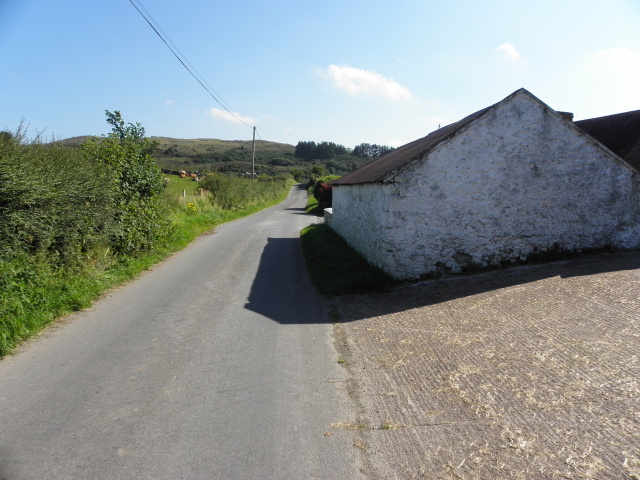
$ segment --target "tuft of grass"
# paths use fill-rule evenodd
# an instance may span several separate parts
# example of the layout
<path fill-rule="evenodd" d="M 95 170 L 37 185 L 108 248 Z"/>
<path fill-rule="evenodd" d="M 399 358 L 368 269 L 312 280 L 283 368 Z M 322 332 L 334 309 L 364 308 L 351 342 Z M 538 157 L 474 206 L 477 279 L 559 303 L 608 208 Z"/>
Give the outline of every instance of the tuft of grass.
<path fill-rule="evenodd" d="M 324 295 L 330 297 L 347 294 L 386 291 L 398 283 L 395 279 L 380 269 L 370 264 L 358 253 L 354 250 L 338 235 L 325 224 L 312 224 L 301 231 L 302 246 L 307 264 L 312 280 L 320 292 Z"/>

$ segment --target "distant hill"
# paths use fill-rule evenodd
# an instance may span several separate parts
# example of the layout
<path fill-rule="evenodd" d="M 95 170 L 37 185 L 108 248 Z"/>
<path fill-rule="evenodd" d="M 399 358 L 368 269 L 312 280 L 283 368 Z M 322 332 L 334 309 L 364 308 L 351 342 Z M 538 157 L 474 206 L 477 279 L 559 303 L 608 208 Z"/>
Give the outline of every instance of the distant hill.
<path fill-rule="evenodd" d="M 214 139 L 182 139 L 166 137 L 148 137 L 159 144 L 154 155 L 160 167 L 167 171 L 209 172 L 216 171 L 227 173 L 240 173 L 251 172 L 253 141 L 234 141 Z M 257 174 L 275 175 L 279 173 L 295 172 L 294 176 L 307 179 L 313 165 L 322 165 L 329 174 L 343 175 L 371 161 L 371 157 L 362 157 L 347 153 L 327 159 L 306 160 L 295 157 L 296 146 L 289 144 L 257 140 L 255 152 L 255 170 Z M 79 147 L 89 136 L 80 136 L 57 141 L 53 143 Z"/>
<path fill-rule="evenodd" d="M 166 137 L 149 137 L 149 139 L 158 143 L 154 155 L 160 167 L 165 170 L 176 171 L 183 170 L 192 172 L 199 171 L 219 171 L 227 173 L 243 173 L 251 170 L 252 164 L 253 141 L 231 141 L 215 139 L 182 139 Z M 255 159 L 256 173 L 264 173 L 270 175 L 286 172 L 297 165 L 304 166 L 305 162 L 294 158 L 295 146 L 288 144 L 256 140 Z M 74 146 L 79 146 L 92 136 L 79 136 L 53 142 L 53 143 Z"/>
<path fill-rule="evenodd" d="M 63 144 L 75 146 L 79 146 L 85 142 L 87 138 L 91 138 L 91 136 L 78 136 L 52 142 L 52 143 L 57 144 Z"/>
<path fill-rule="evenodd" d="M 154 156 L 162 168 L 170 170 L 205 171 L 214 171 L 243 173 L 251 170 L 253 146 L 252 141 L 230 141 L 214 139 L 180 139 L 164 137 L 149 137 L 159 143 Z M 294 157 L 295 146 L 287 144 L 260 140 L 256 141 L 255 156 L 256 173 L 265 173 L 271 175 L 288 171 L 299 163 Z"/>

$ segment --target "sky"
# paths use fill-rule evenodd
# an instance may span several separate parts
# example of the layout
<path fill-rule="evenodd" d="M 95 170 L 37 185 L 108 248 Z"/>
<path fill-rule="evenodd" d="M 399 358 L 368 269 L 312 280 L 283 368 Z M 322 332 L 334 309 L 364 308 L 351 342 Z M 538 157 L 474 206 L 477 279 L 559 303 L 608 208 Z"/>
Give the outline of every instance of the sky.
<path fill-rule="evenodd" d="M 126 122 L 141 123 L 149 136 L 251 140 L 254 125 L 259 139 L 296 145 L 299 141 L 331 141 L 351 148 L 363 142 L 398 147 L 505 98 L 519 88 L 525 88 L 555 110 L 573 112 L 576 120 L 640 109 L 640 0 L 450 0 L 318 0 L 179 0 L 0 0 L 0 130 L 16 131 L 22 122 L 31 138 L 38 135 L 48 140 L 109 133 L 104 110 L 119 110 Z M 213 97 L 180 62 L 133 6 L 145 9 Z"/>

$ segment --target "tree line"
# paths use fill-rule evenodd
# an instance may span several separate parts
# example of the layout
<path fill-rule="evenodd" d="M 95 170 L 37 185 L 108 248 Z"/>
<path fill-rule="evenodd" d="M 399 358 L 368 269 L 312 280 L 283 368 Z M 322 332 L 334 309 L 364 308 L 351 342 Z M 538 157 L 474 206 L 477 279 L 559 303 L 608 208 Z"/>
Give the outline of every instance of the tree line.
<path fill-rule="evenodd" d="M 387 146 L 366 143 L 362 143 L 358 145 L 351 151 L 342 145 L 325 141 L 317 143 L 313 141 L 299 141 L 295 148 L 294 157 L 305 161 L 324 160 L 328 160 L 346 155 L 353 156 L 360 158 L 368 158 L 373 159 L 378 158 L 392 152 L 394 148 Z"/>

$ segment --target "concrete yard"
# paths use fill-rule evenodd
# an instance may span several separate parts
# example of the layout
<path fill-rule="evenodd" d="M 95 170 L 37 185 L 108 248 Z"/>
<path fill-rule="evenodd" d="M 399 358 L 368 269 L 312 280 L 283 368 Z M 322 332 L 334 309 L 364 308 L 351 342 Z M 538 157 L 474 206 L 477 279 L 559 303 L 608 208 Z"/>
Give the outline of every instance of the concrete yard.
<path fill-rule="evenodd" d="M 335 425 L 361 432 L 354 445 L 364 453 L 366 475 L 370 478 L 502 479 L 561 478 L 640 478 L 640 252 L 626 252 L 588 256 L 573 260 L 428 281 L 399 288 L 389 293 L 341 297 L 334 301 L 335 315 L 342 319 L 333 329 L 342 359 L 352 378 L 350 393 L 360 408 L 360 418 L 351 425 Z"/>

